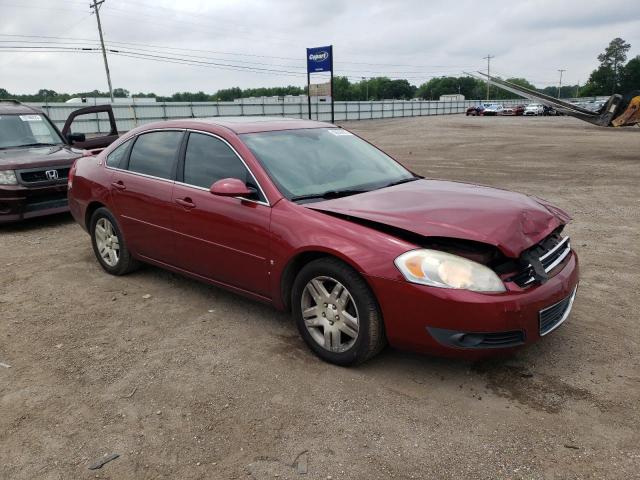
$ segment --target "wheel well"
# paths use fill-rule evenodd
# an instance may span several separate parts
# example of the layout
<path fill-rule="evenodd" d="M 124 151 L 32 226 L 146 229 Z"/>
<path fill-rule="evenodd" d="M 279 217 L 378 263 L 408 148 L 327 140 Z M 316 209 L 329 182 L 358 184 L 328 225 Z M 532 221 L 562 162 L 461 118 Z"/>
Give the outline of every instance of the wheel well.
<path fill-rule="evenodd" d="M 93 214 L 98 208 L 104 207 L 103 203 L 97 202 L 92 202 L 87 206 L 85 216 L 85 225 L 88 232 L 90 229 L 90 221 Z"/>
<path fill-rule="evenodd" d="M 320 258 L 339 258 L 326 252 L 316 251 L 308 251 L 299 254 L 289 261 L 281 277 L 281 296 L 285 310 L 289 311 L 291 308 L 291 292 L 294 281 L 296 277 L 302 268 L 309 263 Z"/>
<path fill-rule="evenodd" d="M 307 251 L 299 254 L 290 260 L 283 272 L 281 278 L 281 296 L 284 307 L 286 311 L 290 311 L 291 307 L 291 292 L 294 281 L 298 274 L 304 266 L 313 261 L 322 258 L 332 258 L 340 261 L 353 268 L 357 271 L 359 269 L 354 265 L 340 257 L 324 251 Z M 366 278 L 364 283 L 368 283 Z"/>

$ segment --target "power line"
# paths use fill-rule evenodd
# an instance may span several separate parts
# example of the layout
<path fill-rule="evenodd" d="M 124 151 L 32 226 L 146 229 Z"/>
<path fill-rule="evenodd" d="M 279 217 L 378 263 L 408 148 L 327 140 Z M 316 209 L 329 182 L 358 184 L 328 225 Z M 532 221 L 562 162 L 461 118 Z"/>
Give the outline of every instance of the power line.
<path fill-rule="evenodd" d="M 293 57 L 277 56 L 262 54 L 256 54 L 203 49 L 172 47 L 172 46 L 134 42 L 125 42 L 121 41 L 107 40 L 106 45 L 127 45 L 139 47 L 145 47 L 162 49 L 163 51 L 170 50 L 185 52 L 193 52 L 210 53 L 231 56 L 268 58 L 301 62 L 301 57 Z M 348 61 L 336 61 L 335 64 L 350 65 L 362 65 L 388 67 L 432 68 L 455 69 L 472 68 L 474 65 L 427 65 L 405 64 L 393 64 L 362 62 Z M 59 40 L 84 41 L 96 42 L 93 39 L 70 37 L 49 36 L 35 35 L 22 35 L 0 34 L 0 36 L 26 38 L 41 38 Z M 390 72 L 393 73 L 403 73 L 401 72 Z M 430 73 L 428 72 L 418 72 L 421 73 Z M 280 65 L 284 67 L 289 65 Z M 291 65 L 290 68 L 296 68 Z M 372 72 L 378 72 L 377 70 Z"/>

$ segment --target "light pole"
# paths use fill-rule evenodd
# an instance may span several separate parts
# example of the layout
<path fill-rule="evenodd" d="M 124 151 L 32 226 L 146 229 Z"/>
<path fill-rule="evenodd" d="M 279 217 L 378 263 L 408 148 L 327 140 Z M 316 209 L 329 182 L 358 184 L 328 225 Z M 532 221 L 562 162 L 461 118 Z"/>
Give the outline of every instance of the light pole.
<path fill-rule="evenodd" d="M 369 100 L 368 95 L 368 81 L 366 77 L 361 77 L 362 81 L 365 82 L 366 92 L 365 102 Z"/>

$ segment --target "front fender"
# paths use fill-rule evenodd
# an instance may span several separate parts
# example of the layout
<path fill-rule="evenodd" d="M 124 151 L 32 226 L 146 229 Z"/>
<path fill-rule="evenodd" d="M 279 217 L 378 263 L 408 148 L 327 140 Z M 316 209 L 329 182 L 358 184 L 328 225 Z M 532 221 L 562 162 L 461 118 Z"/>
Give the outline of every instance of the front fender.
<path fill-rule="evenodd" d="M 401 254 L 416 247 L 416 245 L 383 232 L 325 213 L 317 211 L 286 201 L 280 201 L 273 208 L 271 219 L 270 278 L 273 303 L 278 308 L 286 308 L 288 291 L 282 287 L 291 283 L 297 272 L 306 263 L 320 256 L 333 256 L 343 261 L 365 276 L 374 276 L 394 280 L 401 280 L 402 276 L 393 263 L 394 259 Z"/>

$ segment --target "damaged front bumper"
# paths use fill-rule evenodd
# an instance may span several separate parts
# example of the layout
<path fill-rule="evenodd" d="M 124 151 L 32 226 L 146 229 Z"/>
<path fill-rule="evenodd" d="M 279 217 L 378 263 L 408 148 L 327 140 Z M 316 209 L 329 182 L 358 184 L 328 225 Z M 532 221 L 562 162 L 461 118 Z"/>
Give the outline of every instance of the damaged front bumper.
<path fill-rule="evenodd" d="M 392 346 L 424 353 L 471 358 L 480 358 L 506 352 L 533 343 L 562 324 L 569 315 L 577 287 L 579 274 L 578 259 L 572 250 L 562 269 L 544 283 L 523 289 L 507 283 L 508 291 L 500 294 L 486 294 L 463 290 L 436 288 L 374 277 L 367 277 L 378 298 L 384 318 L 387 337 Z"/>

